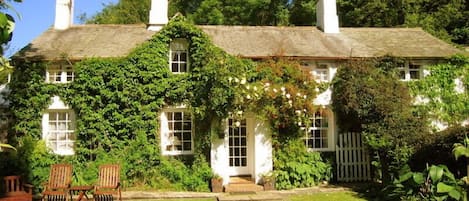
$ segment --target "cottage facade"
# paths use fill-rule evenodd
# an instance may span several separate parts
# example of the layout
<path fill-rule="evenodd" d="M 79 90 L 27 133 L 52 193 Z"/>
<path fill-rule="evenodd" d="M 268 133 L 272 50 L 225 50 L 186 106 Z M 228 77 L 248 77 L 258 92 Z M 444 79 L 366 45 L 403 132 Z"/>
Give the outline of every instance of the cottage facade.
<path fill-rule="evenodd" d="M 405 58 L 407 63 L 401 67 L 400 74 L 402 80 L 418 79 L 426 75 L 425 65 L 433 64 L 461 51 L 425 32 L 419 28 L 340 28 L 336 10 L 336 2 L 332 0 L 320 0 L 317 6 L 318 26 L 286 27 L 258 26 L 216 26 L 206 25 L 197 27 L 206 33 L 215 45 L 232 55 L 255 60 L 268 59 L 273 56 L 279 56 L 297 59 L 319 82 L 330 82 L 340 64 L 350 58 L 370 58 L 388 55 Z M 148 40 L 168 23 L 167 10 L 168 0 L 152 0 L 149 25 L 76 25 L 72 24 L 73 0 L 56 0 L 56 20 L 54 26 L 45 32 L 13 57 L 15 61 L 23 60 L 52 63 L 46 70 L 44 81 L 57 84 L 73 82 L 75 76 L 72 64 L 91 57 L 111 58 L 126 56 L 136 46 Z M 225 184 L 229 182 L 231 176 L 249 175 L 258 182 L 261 175 L 273 170 L 272 144 L 269 128 L 263 121 L 248 113 L 242 121 L 227 119 L 223 121 L 224 137 L 211 142 L 211 167 L 213 171 L 223 177 Z M 197 137 L 193 129 L 193 121 L 191 115 L 185 107 L 176 105 L 165 108 L 159 115 L 160 141 L 159 147 L 163 155 L 179 155 L 192 154 L 194 150 L 193 139 Z M 43 111 L 42 136 L 54 153 L 65 155 L 74 154 L 74 145 L 76 137 L 75 112 L 56 95 L 47 109 Z M 311 101 L 323 108 L 325 112 L 317 113 L 313 122 L 320 122 L 315 126 L 310 126 L 305 133 L 305 143 L 310 151 L 335 151 L 337 131 L 334 114 L 330 107 L 331 91 L 327 90 Z M 172 73 L 190 73 L 190 65 L 187 39 L 174 39 L 170 44 L 169 67 Z"/>

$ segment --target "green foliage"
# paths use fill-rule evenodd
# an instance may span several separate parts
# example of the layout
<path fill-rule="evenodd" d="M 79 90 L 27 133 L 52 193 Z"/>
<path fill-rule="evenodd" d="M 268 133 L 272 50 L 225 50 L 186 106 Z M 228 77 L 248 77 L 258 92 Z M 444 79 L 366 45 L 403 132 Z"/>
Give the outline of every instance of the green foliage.
<path fill-rule="evenodd" d="M 398 199 L 403 200 L 459 200 L 463 201 L 467 200 L 465 186 L 463 181 L 455 178 L 453 174 L 449 171 L 447 167 L 443 165 L 433 165 L 428 167 L 422 172 L 413 172 L 407 167 L 403 168 L 400 173 L 399 178 L 394 180 L 393 184 L 388 186 L 384 189 L 388 200 L 394 200 Z"/>
<path fill-rule="evenodd" d="M 469 93 L 466 92 L 469 88 L 469 57 L 465 56 L 457 55 L 451 58 L 445 63 L 429 66 L 428 70 L 430 74 L 419 80 L 414 82 L 410 82 L 409 85 L 413 96 L 420 96 L 423 100 L 424 104 L 420 104 L 419 109 L 423 112 L 428 113 L 433 120 L 439 120 L 445 122 L 450 126 L 455 126 L 466 120 L 469 115 Z M 462 91 L 455 90 L 457 86 L 462 87 Z M 459 82 L 455 82 L 458 78 Z"/>
<path fill-rule="evenodd" d="M 332 99 L 334 111 L 337 115 L 339 128 L 345 131 L 351 131 L 362 132 L 364 136 L 364 141 L 373 151 L 377 153 L 383 181 L 385 183 L 390 181 L 393 170 L 400 167 L 407 162 L 410 157 L 416 142 L 427 132 L 425 119 L 423 115 L 413 112 L 411 99 L 407 88 L 405 84 L 397 79 L 395 73 L 396 65 L 400 60 L 386 57 L 378 60 L 361 60 L 351 61 L 339 69 L 332 83 L 333 87 Z"/>
<path fill-rule="evenodd" d="M 467 159 L 469 156 L 469 139 L 466 135 L 466 137 L 463 142 L 463 144 L 459 143 L 455 143 L 454 146 L 453 153 L 456 159 L 457 159 L 462 156 L 466 157 Z"/>
<path fill-rule="evenodd" d="M 409 162 L 410 167 L 414 170 L 420 170 L 424 168 L 426 163 L 431 165 L 438 164 L 443 164 L 447 166 L 449 170 L 454 173 L 458 177 L 462 177 L 466 172 L 466 160 L 464 159 L 455 160 L 455 158 L 452 153 L 453 148 L 455 143 L 460 143 L 464 141 L 466 135 L 469 135 L 469 127 L 464 127 L 459 126 L 455 127 L 451 127 L 439 132 L 431 133 L 428 134 L 424 137 L 422 137 L 415 149 L 415 154 L 414 152 Z"/>
<path fill-rule="evenodd" d="M 96 14 L 90 17 L 83 13 L 79 16 L 80 20 L 86 23 L 91 24 L 129 24 L 148 23 L 151 0 L 142 0 L 138 1 L 128 0 L 120 0 L 114 4 L 110 3 L 106 5 L 103 10 Z"/>
<path fill-rule="evenodd" d="M 331 165 L 322 161 L 320 153 L 316 152 L 310 152 L 306 151 L 306 148 L 301 140 L 295 140 L 286 144 L 277 151 L 274 166 L 276 178 L 276 189 L 287 189 L 303 187 L 308 187 L 316 185 L 322 181 L 328 181 L 332 175 L 332 170 Z"/>

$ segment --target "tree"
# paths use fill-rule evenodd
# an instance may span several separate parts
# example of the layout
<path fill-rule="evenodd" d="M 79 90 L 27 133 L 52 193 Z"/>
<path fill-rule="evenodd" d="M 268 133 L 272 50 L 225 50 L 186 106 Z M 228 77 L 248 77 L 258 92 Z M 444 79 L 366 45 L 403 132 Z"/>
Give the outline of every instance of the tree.
<path fill-rule="evenodd" d="M 420 136 L 426 133 L 425 119 L 414 113 L 412 106 L 412 100 L 407 89 L 406 85 L 398 80 L 394 70 L 400 61 L 390 58 L 385 58 L 376 61 L 364 60 L 353 60 L 348 63 L 339 69 L 332 83 L 333 87 L 332 100 L 334 111 L 337 116 L 339 128 L 343 131 L 350 131 L 361 132 L 364 136 L 364 141 L 372 151 L 376 153 L 379 157 L 378 161 L 381 169 L 383 183 L 387 183 L 391 180 L 392 176 L 409 158 Z"/>
<path fill-rule="evenodd" d="M 80 19 L 86 23 L 91 24 L 129 24 L 144 23 L 148 23 L 149 12 L 151 4 L 151 0 L 143 0 L 139 1 L 129 0 L 121 0 L 116 4 L 111 3 L 105 6 L 103 10 L 95 15 L 88 18 L 85 14 L 80 15 Z"/>
<path fill-rule="evenodd" d="M 6 11 L 11 10 L 15 12 L 13 8 L 8 2 L 4 1 L 0 1 L 0 45 L 2 46 L 0 49 L 0 72 L 4 70 L 6 68 L 11 68 L 7 59 L 3 57 L 4 51 L 4 45 L 11 41 L 15 23 L 14 17 L 4 11 Z M 13 0 L 16 2 L 20 2 L 23 0 Z"/>

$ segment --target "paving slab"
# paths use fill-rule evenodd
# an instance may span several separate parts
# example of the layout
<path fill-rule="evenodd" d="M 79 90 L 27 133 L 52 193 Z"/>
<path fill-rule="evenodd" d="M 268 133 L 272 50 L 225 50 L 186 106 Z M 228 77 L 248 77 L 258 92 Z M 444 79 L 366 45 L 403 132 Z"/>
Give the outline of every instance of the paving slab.
<path fill-rule="evenodd" d="M 224 194 L 217 197 L 217 200 L 220 201 L 282 201 L 283 199 L 283 197 L 277 194 L 267 194 L 263 193 L 259 194 L 255 193 L 253 194 L 234 194 L 236 195 L 230 194 Z"/>

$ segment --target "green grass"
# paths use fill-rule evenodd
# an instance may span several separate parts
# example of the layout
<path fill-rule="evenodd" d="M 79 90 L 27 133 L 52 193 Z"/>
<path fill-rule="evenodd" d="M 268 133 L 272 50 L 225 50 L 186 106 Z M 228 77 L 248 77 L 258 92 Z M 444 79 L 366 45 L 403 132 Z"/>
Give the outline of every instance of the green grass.
<path fill-rule="evenodd" d="M 342 191 L 344 192 L 320 192 L 312 194 L 296 195 L 291 196 L 289 197 L 289 201 L 364 201 L 368 200 L 360 197 L 358 193 L 354 192 L 346 191 Z"/>

